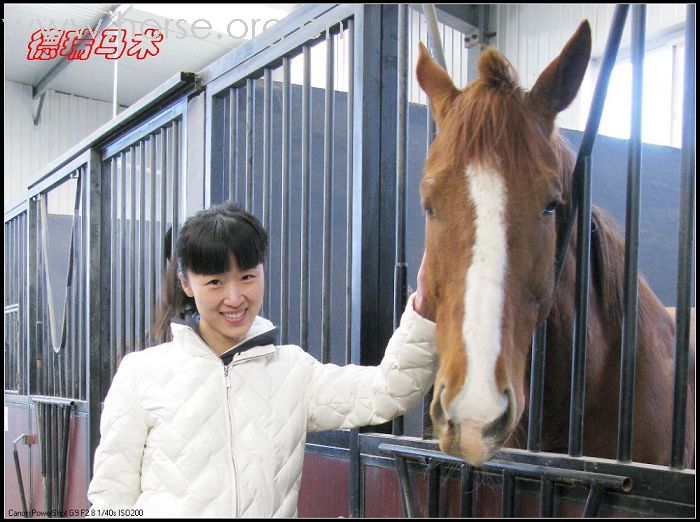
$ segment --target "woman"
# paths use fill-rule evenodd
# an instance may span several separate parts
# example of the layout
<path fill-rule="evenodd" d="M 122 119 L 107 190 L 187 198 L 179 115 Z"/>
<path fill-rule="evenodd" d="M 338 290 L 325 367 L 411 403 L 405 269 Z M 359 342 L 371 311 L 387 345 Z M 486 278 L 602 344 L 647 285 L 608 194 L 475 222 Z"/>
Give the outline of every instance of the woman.
<path fill-rule="evenodd" d="M 185 222 L 177 241 L 174 268 L 170 270 L 169 293 L 164 300 L 163 316 L 171 319 L 173 341 L 124 356 L 105 401 L 101 422 L 101 440 L 95 455 L 94 475 L 87 494 L 96 514 L 108 509 L 130 508 L 132 514 L 149 516 L 214 517 L 296 517 L 306 432 L 346 428 L 383 423 L 415 407 L 433 382 L 436 360 L 434 333 L 431 310 L 419 291 L 409 299 L 400 325 L 389 342 L 382 362 L 376 367 L 323 365 L 296 345 L 276 346 L 276 329 L 271 322 L 258 316 L 264 293 L 264 264 L 267 251 L 267 234 L 254 216 L 229 203 L 202 211 Z"/>

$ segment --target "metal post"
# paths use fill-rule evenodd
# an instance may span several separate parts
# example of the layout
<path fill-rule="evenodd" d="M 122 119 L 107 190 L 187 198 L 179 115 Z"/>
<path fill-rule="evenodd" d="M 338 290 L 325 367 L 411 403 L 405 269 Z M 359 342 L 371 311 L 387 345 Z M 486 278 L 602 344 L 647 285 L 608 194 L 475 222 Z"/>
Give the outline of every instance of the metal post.
<path fill-rule="evenodd" d="M 461 503 L 460 508 L 460 517 L 465 518 L 471 518 L 472 514 L 472 509 L 474 485 L 474 471 L 473 467 L 465 463 L 460 466 L 461 471 L 460 476 Z"/>
<path fill-rule="evenodd" d="M 540 503 L 540 512 L 539 514 L 540 518 L 548 518 L 553 516 L 553 481 L 543 476 L 541 480 Z"/>
<path fill-rule="evenodd" d="M 404 4 L 400 4 L 398 10 L 397 93 L 397 110 L 396 143 L 397 152 L 396 163 L 395 227 L 394 278 L 393 326 L 394 330 L 398 328 L 407 298 L 406 234 L 406 213 L 405 209 L 406 191 L 406 157 L 408 110 L 407 90 L 408 64 L 408 7 Z M 404 417 L 399 417 L 393 420 L 392 433 L 395 435 L 403 435 L 404 429 Z"/>
<path fill-rule="evenodd" d="M 401 498 L 405 516 L 408 518 L 415 518 L 417 511 L 410 482 L 410 476 L 408 470 L 406 461 L 404 457 L 400 455 L 395 455 L 395 463 L 399 477 Z"/>
<path fill-rule="evenodd" d="M 434 4 L 422 4 L 421 3 L 426 20 L 428 30 L 429 42 L 432 56 L 435 60 L 443 69 L 447 70 L 441 39 L 439 32 L 436 13 Z"/>
<path fill-rule="evenodd" d="M 578 153 L 574 173 L 570 213 L 564 229 L 558 238 L 556 251 L 557 255 L 555 266 L 556 274 L 556 286 L 559 281 L 578 210 L 578 199 L 576 195 L 580 190 L 578 181 L 585 157 L 590 157 L 594 142 L 599 126 L 609 82 L 615 63 L 629 7 L 628 4 L 616 5 L 609 34 L 592 100 L 589 114 Z"/>
<path fill-rule="evenodd" d="M 428 499 L 427 516 L 430 518 L 435 518 L 439 517 L 440 503 L 440 476 L 441 464 L 438 462 L 434 462 L 430 461 L 429 465 L 427 481 L 428 483 Z"/>
<path fill-rule="evenodd" d="M 331 243 L 332 209 L 333 163 L 333 145 L 334 97 L 334 40 L 330 30 L 326 30 L 326 72 L 325 95 L 324 144 L 323 198 L 323 226 L 322 281 L 322 363 L 330 362 L 330 295 L 331 273 Z"/>
<path fill-rule="evenodd" d="M 301 141 L 302 145 L 301 156 L 301 195 L 302 199 L 301 218 L 301 261 L 300 316 L 300 343 L 303 350 L 308 351 L 309 309 L 309 191 L 311 156 L 311 51 L 309 46 L 303 46 L 303 57 L 304 61 L 303 70 L 302 99 L 302 132 Z"/>
<path fill-rule="evenodd" d="M 515 478 L 512 473 L 508 472 L 507 470 L 503 470 L 502 475 L 502 509 L 501 516 L 505 518 L 512 518 L 514 515 L 515 489 Z"/>
<path fill-rule="evenodd" d="M 569 454 L 573 456 L 581 456 L 583 443 L 585 399 L 587 334 L 588 316 L 588 297 L 590 262 L 591 199 L 590 157 L 586 155 L 583 159 L 583 169 L 580 174 L 581 189 L 579 203 L 581 210 L 578 221 L 577 232 L 577 271 L 575 297 L 575 309 L 573 329 L 572 368 L 571 391 L 571 401 L 569 427 Z"/>
<path fill-rule="evenodd" d="M 245 149 L 246 156 L 245 175 L 245 209 L 249 212 L 253 212 L 252 204 L 253 192 L 253 177 L 254 155 L 255 144 L 254 143 L 254 132 L 255 124 L 254 115 L 255 93 L 255 81 L 249 77 L 246 81 L 246 126 Z M 285 89 L 287 85 L 285 82 Z"/>
<path fill-rule="evenodd" d="M 272 100 L 273 95 L 272 90 L 272 72 L 270 68 L 266 68 L 264 72 L 264 90 L 263 113 L 263 191 L 262 198 L 263 202 L 262 215 L 262 220 L 263 226 L 268 232 L 270 229 L 270 204 L 271 194 L 270 189 L 271 169 L 272 132 L 271 128 Z M 265 294 L 263 314 L 267 317 L 270 313 L 271 285 L 267 284 L 265 287 Z M 266 276 L 269 272 L 269 259 L 267 265 Z"/>
<path fill-rule="evenodd" d="M 348 37 L 348 56 L 347 71 L 348 85 L 347 108 L 347 146 L 346 169 L 347 175 L 346 198 L 346 264 L 345 293 L 345 363 L 349 365 L 351 361 L 352 331 L 352 287 L 353 283 L 352 272 L 352 258 L 351 254 L 353 242 L 352 238 L 353 222 L 353 147 L 354 143 L 353 128 L 354 100 L 354 23 L 353 19 L 348 19 L 347 33 Z"/>
<path fill-rule="evenodd" d="M 684 466 L 685 441 L 687 406 L 689 357 L 690 309 L 693 287 L 692 282 L 695 239 L 695 59 L 695 4 L 688 4 L 686 8 L 684 95 L 681 163 L 680 218 L 676 314 L 676 347 L 674 377 L 674 402 L 670 466 L 679 470 Z"/>
<path fill-rule="evenodd" d="M 527 447 L 528 451 L 533 451 L 537 452 L 541 450 L 542 407 L 543 407 L 545 364 L 546 356 L 546 334 L 547 324 L 544 320 L 536 330 L 532 340 L 531 372 L 530 379 L 530 392 L 528 426 L 528 438 Z"/>
<path fill-rule="evenodd" d="M 643 63 L 645 48 L 646 5 L 641 4 L 632 6 L 632 65 L 633 69 L 631 133 L 629 145 L 627 185 L 627 200 L 625 238 L 625 269 L 623 293 L 624 309 L 622 328 L 622 341 L 619 418 L 618 453 L 618 461 L 629 462 L 632 458 L 632 439 L 637 341 L 638 286 L 639 219 L 641 199 L 641 176 Z"/>
<path fill-rule="evenodd" d="M 290 280 L 289 267 L 289 209 L 290 175 L 291 111 L 291 95 L 290 62 L 289 57 L 283 57 L 282 115 L 282 154 L 281 163 L 282 167 L 281 178 L 282 182 L 281 189 L 281 253 L 281 260 L 280 277 L 281 281 L 280 304 L 280 340 L 282 344 L 286 344 L 288 340 L 289 321 L 288 317 L 289 309 L 289 284 Z"/>

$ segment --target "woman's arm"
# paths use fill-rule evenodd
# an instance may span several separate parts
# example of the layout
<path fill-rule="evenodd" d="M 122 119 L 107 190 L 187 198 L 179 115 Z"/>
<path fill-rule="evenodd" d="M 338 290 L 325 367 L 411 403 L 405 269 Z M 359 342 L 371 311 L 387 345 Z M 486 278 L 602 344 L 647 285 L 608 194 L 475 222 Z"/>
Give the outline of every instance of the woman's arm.
<path fill-rule="evenodd" d="M 88 498 L 94 509 L 132 507 L 141 493 L 141 466 L 144 449 L 149 427 L 141 406 L 138 385 L 137 354 L 129 354 L 123 358 L 106 397 L 100 423 L 101 440 L 95 454 L 94 465 L 94 473 L 88 491 Z"/>
<path fill-rule="evenodd" d="M 313 376 L 310 383 L 307 425 L 309 431 L 320 431 L 332 429 L 349 428 L 382 423 L 405 413 L 417 405 L 429 389 L 434 379 L 437 360 L 435 348 L 435 323 L 419 315 L 414 309 L 415 293 L 409 299 L 399 327 L 394 333 L 388 344 L 384 357 L 379 366 L 367 367 L 352 365 L 341 367 L 331 364 L 323 364 L 313 360 Z"/>

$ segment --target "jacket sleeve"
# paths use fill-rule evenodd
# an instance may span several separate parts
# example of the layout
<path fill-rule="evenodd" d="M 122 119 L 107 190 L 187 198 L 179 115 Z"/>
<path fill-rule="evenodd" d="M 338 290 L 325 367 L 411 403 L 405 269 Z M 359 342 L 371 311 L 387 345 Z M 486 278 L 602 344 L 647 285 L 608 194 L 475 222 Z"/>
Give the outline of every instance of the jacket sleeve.
<path fill-rule="evenodd" d="M 141 493 L 141 468 L 144 449 L 149 427 L 141 405 L 138 382 L 137 354 L 129 354 L 123 358 L 106 397 L 100 423 L 101 439 L 94 458 L 94 474 L 88 490 L 88 499 L 95 509 L 132 507 Z"/>
<path fill-rule="evenodd" d="M 409 299 L 399 326 L 390 340 L 380 365 L 375 367 L 351 365 L 340 367 L 333 364 L 322 364 L 312 358 L 312 376 L 309 388 L 307 424 L 308 431 L 320 431 L 334 429 L 350 428 L 382 423 L 404 414 L 417 405 L 430 388 L 434 379 L 437 362 L 435 343 L 435 323 L 422 317 L 413 310 L 414 293 Z"/>

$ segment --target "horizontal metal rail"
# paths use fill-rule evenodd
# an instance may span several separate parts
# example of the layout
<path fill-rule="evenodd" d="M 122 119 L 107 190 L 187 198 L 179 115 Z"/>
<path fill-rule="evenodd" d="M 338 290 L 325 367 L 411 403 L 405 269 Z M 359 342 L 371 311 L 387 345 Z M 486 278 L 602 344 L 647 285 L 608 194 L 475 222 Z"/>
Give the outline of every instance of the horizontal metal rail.
<path fill-rule="evenodd" d="M 543 498 L 547 497 L 553 483 L 568 484 L 566 485 L 589 487 L 589 493 L 584 512 L 584 517 L 597 515 L 603 495 L 606 491 L 627 492 L 631 491 L 633 483 L 630 477 L 513 462 L 494 459 L 486 462 L 477 469 L 482 472 L 501 473 L 504 479 L 503 506 L 503 516 L 512 516 L 515 478 L 541 479 L 543 485 L 542 492 Z M 462 466 L 463 472 L 472 467 L 462 459 L 436 451 L 389 444 L 379 444 L 378 450 L 392 454 L 395 459 L 400 481 L 402 500 L 406 516 L 411 517 L 416 515 L 415 495 L 411 495 L 411 488 L 406 459 L 416 460 L 424 464 L 445 463 Z"/>

